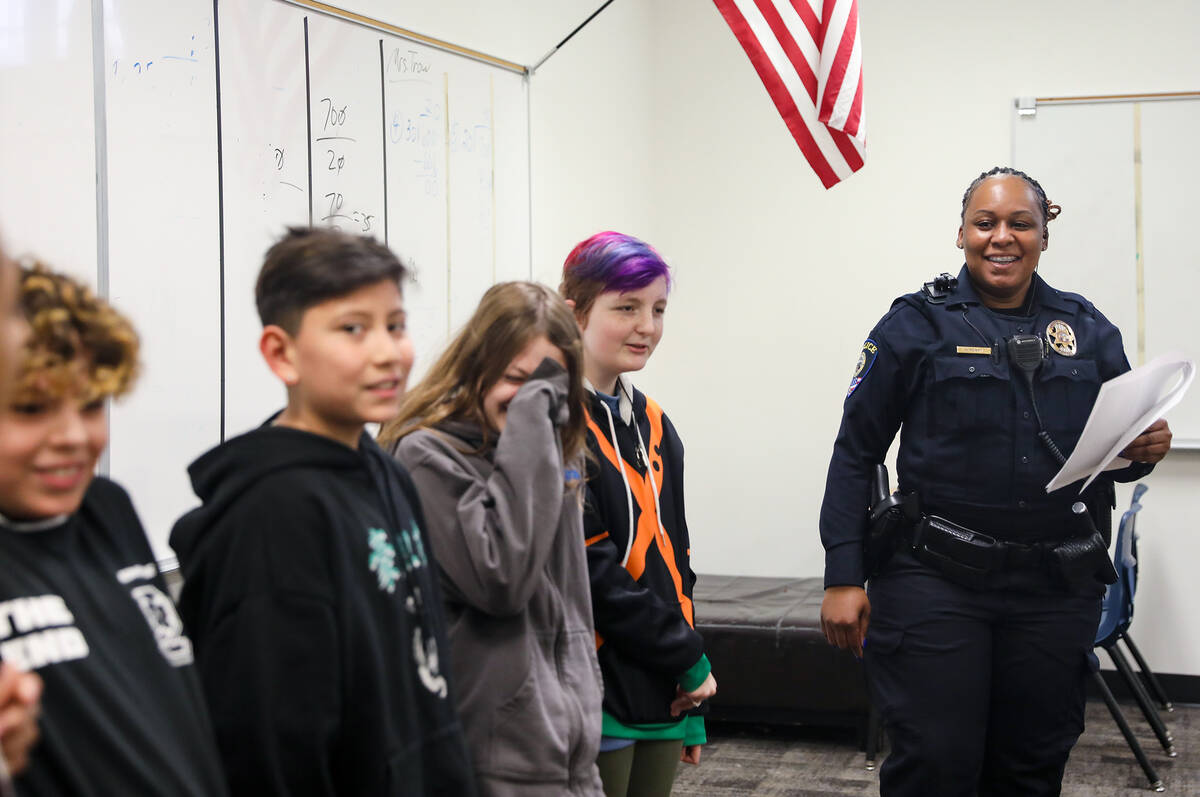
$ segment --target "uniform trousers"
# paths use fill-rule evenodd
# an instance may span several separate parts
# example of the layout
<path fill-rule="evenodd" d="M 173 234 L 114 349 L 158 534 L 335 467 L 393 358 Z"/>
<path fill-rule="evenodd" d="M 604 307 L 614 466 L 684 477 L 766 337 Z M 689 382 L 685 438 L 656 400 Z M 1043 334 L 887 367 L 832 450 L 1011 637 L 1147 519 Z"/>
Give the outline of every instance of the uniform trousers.
<path fill-rule="evenodd" d="M 881 797 L 1033 797 L 1059 794 L 1068 754 L 1082 732 L 1089 659 L 1100 616 L 1100 594 L 1073 595 L 1051 584 L 1049 575 L 1024 573 L 991 589 L 973 590 L 950 582 L 906 552 L 900 552 L 869 585 L 871 613 L 864 655 L 870 689 L 889 735 L 891 750 L 880 771 Z"/>

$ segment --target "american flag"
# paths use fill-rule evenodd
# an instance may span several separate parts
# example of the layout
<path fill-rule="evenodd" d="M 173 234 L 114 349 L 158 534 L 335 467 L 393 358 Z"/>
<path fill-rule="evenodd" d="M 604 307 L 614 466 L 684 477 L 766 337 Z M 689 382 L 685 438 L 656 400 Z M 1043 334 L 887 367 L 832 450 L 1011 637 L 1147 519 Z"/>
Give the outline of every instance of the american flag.
<path fill-rule="evenodd" d="M 864 165 L 865 137 L 862 103 L 861 45 L 858 33 L 857 0 L 713 0 L 750 59 L 774 103 L 810 165 L 828 190 Z"/>

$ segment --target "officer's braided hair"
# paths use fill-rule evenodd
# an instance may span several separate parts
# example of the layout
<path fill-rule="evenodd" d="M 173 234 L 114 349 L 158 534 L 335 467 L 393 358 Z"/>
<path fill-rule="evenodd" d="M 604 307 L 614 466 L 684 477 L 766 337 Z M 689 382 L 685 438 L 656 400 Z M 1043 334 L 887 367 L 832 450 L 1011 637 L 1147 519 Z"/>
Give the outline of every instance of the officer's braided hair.
<path fill-rule="evenodd" d="M 1009 175 L 1021 178 L 1032 188 L 1040 202 L 1041 218 L 1043 226 L 1043 235 L 1045 235 L 1048 222 L 1055 219 L 1061 212 L 1061 207 L 1049 201 L 1044 190 L 1037 180 L 1022 171 L 1007 166 L 997 166 L 981 174 L 970 183 L 963 196 L 960 218 L 965 220 L 965 211 L 971 197 L 980 184 L 985 180 L 993 176 Z"/>

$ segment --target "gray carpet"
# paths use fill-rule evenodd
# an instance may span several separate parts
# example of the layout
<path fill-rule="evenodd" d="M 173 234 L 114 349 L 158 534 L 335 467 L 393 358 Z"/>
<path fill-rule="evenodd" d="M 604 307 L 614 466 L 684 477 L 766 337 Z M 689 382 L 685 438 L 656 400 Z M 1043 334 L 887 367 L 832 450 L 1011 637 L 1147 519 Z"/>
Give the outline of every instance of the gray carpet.
<path fill-rule="evenodd" d="M 699 768 L 681 764 L 674 792 L 675 797 L 729 797 L 745 795 L 768 797 L 825 797 L 829 795 L 878 795 L 878 773 L 865 771 L 863 755 L 853 734 L 811 729 L 786 729 L 745 726 L 720 726 L 712 730 Z M 1064 782 L 1063 797 L 1111 797 L 1151 793 L 1142 772 L 1103 703 L 1089 701 L 1085 731 L 1071 757 Z M 1168 794 L 1200 797 L 1200 706 L 1177 706 L 1173 713 L 1162 715 L 1175 740 L 1177 758 L 1167 758 L 1134 703 L 1122 704 L 1123 711 L 1166 786 Z"/>

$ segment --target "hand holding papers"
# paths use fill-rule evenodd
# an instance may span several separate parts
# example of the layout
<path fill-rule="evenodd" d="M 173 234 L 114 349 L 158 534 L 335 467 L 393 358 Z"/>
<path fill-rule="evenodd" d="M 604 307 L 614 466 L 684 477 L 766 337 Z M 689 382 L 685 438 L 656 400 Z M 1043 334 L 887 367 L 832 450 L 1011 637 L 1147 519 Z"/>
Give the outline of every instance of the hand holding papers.
<path fill-rule="evenodd" d="M 1080 493 L 1103 471 L 1124 467 L 1130 463 L 1117 456 L 1129 443 L 1180 401 L 1195 376 L 1195 363 L 1179 354 L 1168 354 L 1103 383 L 1078 443 L 1062 468 L 1046 486 L 1046 491 L 1050 492 L 1086 477 Z"/>

